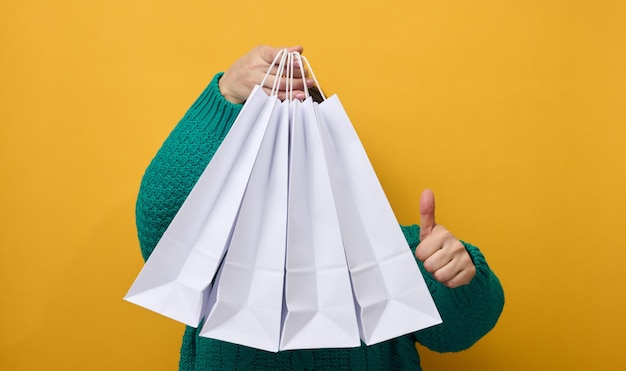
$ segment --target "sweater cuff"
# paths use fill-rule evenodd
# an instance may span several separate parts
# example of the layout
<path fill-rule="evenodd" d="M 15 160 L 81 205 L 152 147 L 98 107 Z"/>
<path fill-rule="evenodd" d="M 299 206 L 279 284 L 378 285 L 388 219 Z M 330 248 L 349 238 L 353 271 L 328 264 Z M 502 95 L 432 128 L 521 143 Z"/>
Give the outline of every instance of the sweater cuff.
<path fill-rule="evenodd" d="M 476 269 L 476 274 L 470 283 L 453 289 L 458 298 L 462 301 L 472 301 L 487 295 L 491 295 L 494 289 L 502 290 L 498 281 L 488 265 L 484 256 L 477 247 L 465 242 L 461 240 L 460 242 L 464 245 L 472 260 Z"/>
<path fill-rule="evenodd" d="M 466 299 L 471 300 L 485 291 L 485 288 L 493 284 L 494 276 L 483 255 L 477 247 L 461 240 L 460 242 L 464 245 L 469 254 L 476 269 L 476 274 L 470 283 L 453 289 L 456 294 L 460 295 L 461 300 Z M 420 241 L 420 227 L 414 223 L 413 225 L 401 226 L 403 233 L 414 255 L 416 248 Z"/>
<path fill-rule="evenodd" d="M 214 133 L 220 137 L 224 137 L 240 112 L 243 105 L 231 103 L 223 97 L 219 88 L 219 80 L 222 76 L 224 72 L 219 72 L 214 77 L 198 98 L 192 105 L 185 115 L 185 119 L 198 122 L 199 121 L 210 122 L 215 123 Z"/>

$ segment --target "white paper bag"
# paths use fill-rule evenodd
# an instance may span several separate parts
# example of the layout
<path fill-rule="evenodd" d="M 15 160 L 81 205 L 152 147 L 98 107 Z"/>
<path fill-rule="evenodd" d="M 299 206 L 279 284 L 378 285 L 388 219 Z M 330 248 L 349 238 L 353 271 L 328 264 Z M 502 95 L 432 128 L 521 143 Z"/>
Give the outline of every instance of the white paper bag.
<path fill-rule="evenodd" d="M 269 119 L 278 101 L 276 97 L 270 97 L 256 85 L 228 134 L 165 232 L 125 297 L 126 300 L 191 326 L 197 326 L 204 314 L 202 309 L 205 295 L 226 249 L 236 215 Z"/>
<path fill-rule="evenodd" d="M 441 319 L 415 260 L 364 149 L 348 117 L 336 94 L 319 105 L 319 119 L 331 182 L 352 281 L 352 285 L 359 309 L 358 317 L 362 339 L 368 346 L 440 323 Z"/>
<path fill-rule="evenodd" d="M 273 112 L 246 189 L 230 243 L 221 268 L 219 278 L 215 283 L 209 304 L 210 311 L 199 335 L 270 351 L 278 351 L 282 318 L 284 271 L 287 219 L 289 112 L 289 102 L 285 101 Z"/>
<path fill-rule="evenodd" d="M 347 264 L 333 196 L 313 101 L 310 97 L 302 103 L 294 100 L 291 127 L 290 175 L 285 294 L 286 314 L 281 341 L 281 350 L 293 349 L 355 347 L 360 345 L 358 326 Z"/>

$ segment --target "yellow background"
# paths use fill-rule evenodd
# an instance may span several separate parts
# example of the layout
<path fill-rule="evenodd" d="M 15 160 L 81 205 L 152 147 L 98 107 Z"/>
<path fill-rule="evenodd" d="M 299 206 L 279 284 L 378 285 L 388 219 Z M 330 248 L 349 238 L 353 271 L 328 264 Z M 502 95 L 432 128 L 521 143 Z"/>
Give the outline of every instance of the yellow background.
<path fill-rule="evenodd" d="M 438 355 L 419 347 L 425 370 L 625 370 L 625 300 L 626 145 L 626 4 L 623 0 L 333 1 L 271 3 L 259 1 L 15 1 L 0 2 L 0 277 L 2 284 L 0 315 L 0 370 L 175 370 L 183 325 L 121 300 L 142 266 L 134 225 L 134 203 L 142 172 L 170 130 L 216 72 L 224 70 L 238 57 L 257 44 L 285 45 L 302 44 L 324 89 L 339 95 L 362 139 L 401 223 L 418 222 L 419 192 L 429 186 L 438 198 L 438 221 L 461 238 L 479 246 L 504 285 L 507 303 L 497 327 L 468 352 Z"/>

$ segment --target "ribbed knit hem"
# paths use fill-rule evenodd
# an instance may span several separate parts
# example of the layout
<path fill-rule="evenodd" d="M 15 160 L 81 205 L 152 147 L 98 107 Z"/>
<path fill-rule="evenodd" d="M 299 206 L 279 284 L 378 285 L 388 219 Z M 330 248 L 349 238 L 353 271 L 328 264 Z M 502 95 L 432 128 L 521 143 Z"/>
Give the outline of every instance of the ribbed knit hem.
<path fill-rule="evenodd" d="M 193 104 L 187 112 L 185 118 L 189 120 L 198 121 L 209 122 L 214 124 L 214 134 L 219 137 L 224 137 L 229 130 L 232 124 L 244 105 L 240 104 L 235 104 L 228 101 L 223 97 L 219 88 L 219 80 L 223 74 L 222 72 L 216 74 L 197 100 Z"/>
<path fill-rule="evenodd" d="M 470 255 L 476 269 L 476 274 L 470 283 L 467 284 L 454 289 L 454 291 L 460 301 L 465 302 L 480 300 L 485 296 L 491 297 L 492 294 L 485 289 L 493 286 L 494 275 L 487 263 L 485 258 L 478 248 L 468 243 L 461 241 Z"/>

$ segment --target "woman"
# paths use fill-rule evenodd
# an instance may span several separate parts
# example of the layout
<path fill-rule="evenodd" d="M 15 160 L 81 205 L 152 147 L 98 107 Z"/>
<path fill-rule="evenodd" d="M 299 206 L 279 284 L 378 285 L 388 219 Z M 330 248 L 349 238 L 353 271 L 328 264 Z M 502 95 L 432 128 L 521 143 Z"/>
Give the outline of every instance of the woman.
<path fill-rule="evenodd" d="M 433 192 L 426 190 L 420 200 L 421 229 L 418 225 L 401 226 L 443 320 L 442 324 L 371 346 L 362 345 L 357 348 L 284 351 L 273 353 L 198 336 L 199 329 L 187 326 L 183 339 L 179 370 L 421 370 L 415 341 L 438 352 L 451 352 L 467 349 L 495 326 L 503 307 L 504 297 L 500 283 L 477 248 L 457 239 L 446 228 L 435 223 L 435 206 Z M 262 81 L 270 65 L 280 48 L 262 46 L 253 49 L 234 63 L 225 73 L 218 73 L 170 134 L 148 167 L 142 180 L 136 207 L 136 220 L 143 258 L 148 257 L 226 135 L 254 86 Z M 295 99 L 304 99 L 304 81 L 294 78 Z M 276 76 L 275 68 L 265 82 L 265 88 L 268 92 Z M 296 46 L 288 50 L 303 53 L 302 47 Z M 284 85 L 278 98 L 285 99 Z M 306 78 L 306 83 L 310 88 L 314 82 Z M 410 321 L 410 317 L 399 320 Z"/>

